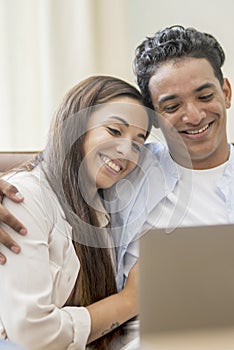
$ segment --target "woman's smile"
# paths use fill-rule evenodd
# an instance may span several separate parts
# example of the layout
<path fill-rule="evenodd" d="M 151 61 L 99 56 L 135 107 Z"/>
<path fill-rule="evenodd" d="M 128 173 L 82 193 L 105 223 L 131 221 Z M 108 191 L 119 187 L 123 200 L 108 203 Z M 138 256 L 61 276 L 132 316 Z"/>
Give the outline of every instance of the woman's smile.
<path fill-rule="evenodd" d="M 117 174 L 124 168 L 120 165 L 118 160 L 109 158 L 108 156 L 104 155 L 100 155 L 101 158 L 107 168 L 107 170 L 111 170 L 112 173 Z"/>

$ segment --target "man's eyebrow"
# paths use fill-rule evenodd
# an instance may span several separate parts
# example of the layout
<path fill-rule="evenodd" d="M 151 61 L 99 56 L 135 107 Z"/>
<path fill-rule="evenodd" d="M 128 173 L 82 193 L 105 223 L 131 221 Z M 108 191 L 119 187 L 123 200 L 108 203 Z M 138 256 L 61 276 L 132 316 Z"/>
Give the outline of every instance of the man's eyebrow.
<path fill-rule="evenodd" d="M 174 99 L 178 97 L 179 96 L 174 94 L 172 95 L 168 95 L 164 97 L 161 98 L 158 102 L 158 104 L 159 106 L 164 103 L 168 101 L 169 100 L 170 100 Z"/>
<path fill-rule="evenodd" d="M 195 89 L 195 92 L 199 92 L 205 89 L 209 88 L 213 88 L 216 86 L 212 83 L 206 83 L 202 85 Z"/>
<path fill-rule="evenodd" d="M 128 122 L 124 119 L 118 116 L 111 116 L 110 119 L 115 119 L 119 121 L 127 127 L 128 127 L 130 126 Z M 146 138 L 146 135 L 142 134 L 144 133 L 140 133 L 136 136 L 140 138 L 142 138 L 145 142 Z"/>
<path fill-rule="evenodd" d="M 171 94 L 173 95 L 168 95 L 161 98 L 158 103 L 159 106 L 164 103 L 170 100 L 176 99 L 179 96 L 175 94 Z M 199 92 L 207 88 L 213 88 L 216 86 L 212 83 L 205 83 L 203 84 L 194 90 L 194 92 Z"/>

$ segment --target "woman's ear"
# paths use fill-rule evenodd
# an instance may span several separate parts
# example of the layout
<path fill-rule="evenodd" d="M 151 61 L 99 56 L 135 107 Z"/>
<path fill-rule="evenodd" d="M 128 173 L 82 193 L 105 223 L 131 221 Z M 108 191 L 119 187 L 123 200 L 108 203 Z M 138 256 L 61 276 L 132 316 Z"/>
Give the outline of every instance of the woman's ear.
<path fill-rule="evenodd" d="M 153 125 L 155 128 L 159 128 L 158 117 L 156 112 L 155 111 L 153 121 Z"/>
<path fill-rule="evenodd" d="M 231 107 L 231 103 L 232 91 L 231 85 L 228 79 L 226 78 L 224 78 L 223 89 L 224 94 L 225 98 L 225 104 L 227 109 Z"/>

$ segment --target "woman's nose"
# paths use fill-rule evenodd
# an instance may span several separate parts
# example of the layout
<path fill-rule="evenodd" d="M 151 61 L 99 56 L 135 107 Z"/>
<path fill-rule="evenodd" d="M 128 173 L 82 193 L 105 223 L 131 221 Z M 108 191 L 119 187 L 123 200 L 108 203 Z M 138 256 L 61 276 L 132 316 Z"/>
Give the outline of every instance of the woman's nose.
<path fill-rule="evenodd" d="M 119 140 L 116 146 L 116 149 L 117 153 L 121 154 L 121 156 L 128 157 L 131 155 L 132 151 L 132 140 L 126 139 L 121 139 L 123 140 Z"/>

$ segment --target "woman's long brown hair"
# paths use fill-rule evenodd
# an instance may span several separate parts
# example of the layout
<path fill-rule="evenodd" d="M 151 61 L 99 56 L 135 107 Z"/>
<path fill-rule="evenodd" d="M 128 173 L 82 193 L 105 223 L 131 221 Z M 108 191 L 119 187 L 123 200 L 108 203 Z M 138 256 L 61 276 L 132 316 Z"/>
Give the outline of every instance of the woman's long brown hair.
<path fill-rule="evenodd" d="M 73 231 L 73 242 L 75 250 L 80 262 L 80 269 L 76 283 L 72 294 L 69 299 L 69 305 L 82 306 L 86 306 L 117 292 L 115 277 L 115 273 L 111 259 L 109 249 L 104 248 L 109 245 L 105 240 L 108 235 L 108 228 L 100 230 L 95 210 L 89 204 L 85 198 L 80 183 L 80 171 L 83 159 L 83 143 L 89 117 L 92 111 L 91 107 L 101 104 L 106 103 L 111 99 L 122 96 L 127 96 L 142 101 L 142 97 L 136 88 L 121 80 L 113 77 L 105 76 L 94 76 L 86 79 L 72 88 L 66 95 L 56 113 L 50 131 L 47 145 L 43 154 L 46 166 L 45 169 L 46 176 L 50 184 L 57 196 Z M 103 350 L 108 349 L 112 339 L 119 333 L 118 328 L 108 334 L 93 342 L 90 346 L 94 349 Z M 151 125 L 148 126 L 150 131 Z"/>

